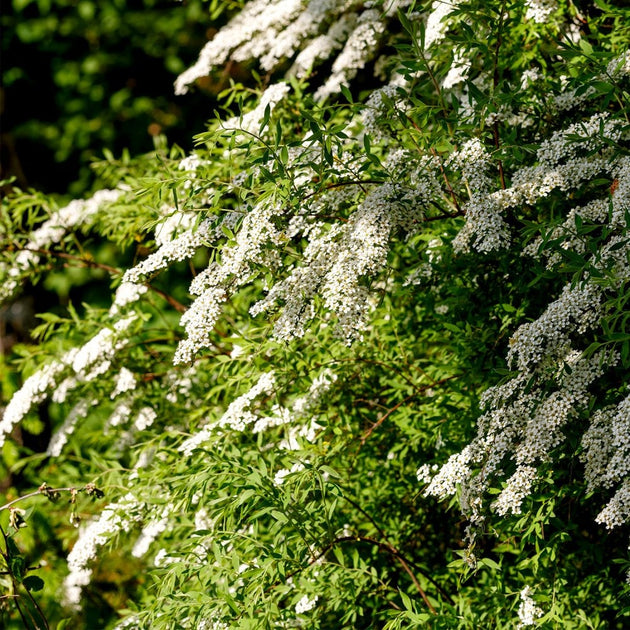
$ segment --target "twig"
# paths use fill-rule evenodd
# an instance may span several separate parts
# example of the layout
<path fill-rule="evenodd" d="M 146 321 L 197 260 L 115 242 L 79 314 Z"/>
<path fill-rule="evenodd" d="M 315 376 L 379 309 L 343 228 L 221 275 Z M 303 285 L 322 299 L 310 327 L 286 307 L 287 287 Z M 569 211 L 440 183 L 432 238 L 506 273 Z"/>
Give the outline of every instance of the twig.
<path fill-rule="evenodd" d="M 154 286 L 147 282 L 145 283 L 147 287 L 161 297 L 178 312 L 183 314 L 187 311 L 187 307 L 181 303 L 173 297 L 162 290 Z"/>
<path fill-rule="evenodd" d="M 431 154 L 437 159 L 439 168 L 450 196 L 453 204 L 458 213 L 462 213 L 454 191 L 444 169 L 442 160 L 434 147 L 430 147 Z M 423 131 L 411 117 L 407 114 L 404 115 L 413 128 L 423 136 L 425 135 Z"/>
<path fill-rule="evenodd" d="M 337 538 L 327 545 L 317 557 L 310 564 L 312 564 L 321 558 L 337 544 L 347 542 L 364 542 L 372 544 L 396 557 L 411 578 L 427 607 L 433 614 L 437 614 L 435 609 L 428 599 L 424 591 L 404 558 L 394 547 L 388 544 L 369 537 L 361 536 L 346 536 Z"/>
<path fill-rule="evenodd" d="M 375 429 L 379 427 L 387 418 L 401 406 L 418 395 L 414 393 L 400 401 L 395 405 L 391 408 L 380 418 L 365 432 L 361 438 L 361 443 L 364 444 L 367 439 L 372 433 Z"/>
<path fill-rule="evenodd" d="M 360 505 L 353 500 L 341 493 L 342 498 L 343 498 L 362 513 L 372 524 L 379 533 L 387 545 L 389 545 L 390 549 L 401 555 L 399 551 L 392 545 L 384 531 L 382 529 L 369 513 L 363 509 Z M 454 604 L 453 600 L 447 592 L 438 584 L 436 580 L 429 575 L 427 571 L 411 560 L 405 558 L 405 561 L 436 587 L 440 594 L 452 604 Z"/>
<path fill-rule="evenodd" d="M 365 443 L 368 438 L 373 432 L 376 429 L 395 411 L 410 400 L 418 396 L 418 394 L 434 387 L 442 384 L 457 377 L 457 375 L 452 375 L 433 383 L 420 388 L 419 388 L 417 392 L 406 397 L 391 408 L 368 429 L 360 438 L 362 445 Z"/>
<path fill-rule="evenodd" d="M 93 484 L 88 484 L 82 488 L 69 487 L 57 488 L 49 488 L 46 484 L 42 484 L 38 490 L 19 497 L 1 506 L 0 507 L 0 512 L 11 507 L 15 504 L 23 500 L 40 495 L 45 495 L 50 499 L 51 495 L 55 495 L 62 492 L 69 492 L 73 493 L 84 492 L 98 496 L 102 494 L 100 490 L 97 490 Z"/>
<path fill-rule="evenodd" d="M 462 212 L 460 207 L 454 191 L 446 173 L 444 168 L 442 159 L 437 152 L 433 146 L 430 150 L 433 156 L 437 158 L 440 171 L 444 180 L 454 206 L 458 212 Z"/>
<path fill-rule="evenodd" d="M 385 182 L 382 180 L 369 179 L 367 180 L 357 180 L 338 182 L 328 184 L 322 189 L 326 191 L 345 186 L 349 186 L 353 185 L 360 186 L 371 184 L 382 184 Z M 302 197 L 302 201 L 303 201 L 319 194 L 323 191 L 322 190 L 318 190 L 310 193 Z"/>
<path fill-rule="evenodd" d="M 23 248 L 16 248 L 20 251 L 27 251 L 46 256 L 54 257 L 79 262 L 88 267 L 98 268 L 104 270 L 113 275 L 117 275 L 121 273 L 120 269 L 89 259 L 83 257 L 65 253 L 66 252 L 57 252 L 46 249 L 38 249 L 25 247 Z"/>

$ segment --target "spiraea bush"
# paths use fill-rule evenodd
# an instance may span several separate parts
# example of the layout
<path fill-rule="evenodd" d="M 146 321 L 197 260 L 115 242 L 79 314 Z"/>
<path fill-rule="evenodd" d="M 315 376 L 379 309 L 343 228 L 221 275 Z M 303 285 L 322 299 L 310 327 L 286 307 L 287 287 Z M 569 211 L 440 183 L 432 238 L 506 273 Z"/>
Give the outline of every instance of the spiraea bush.
<path fill-rule="evenodd" d="M 546 0 L 422 2 L 404 1 L 254 0 L 225 4 L 232 16 L 174 84 L 183 95 L 200 79 L 238 63 L 250 73 L 251 84 L 232 84 L 192 154 L 160 145 L 152 155 L 97 164 L 101 187 L 89 198 L 61 206 L 33 191 L 15 191 L 4 200 L 0 294 L 7 305 L 52 270 L 80 266 L 108 274 L 112 306 L 73 305 L 66 314 L 42 313 L 33 344 L 16 348 L 14 365 L 22 377 L 8 397 L 0 424 L 4 463 L 13 483 L 3 508 L 4 620 L 10 626 L 134 628 L 622 628 L 628 620 L 628 523 L 630 519 L 630 335 L 628 311 L 630 272 L 630 11 L 623 2 Z M 105 264 L 90 252 L 97 239 L 106 239 L 124 264 Z M 47 448 L 28 450 L 23 437 L 53 430 Z"/>

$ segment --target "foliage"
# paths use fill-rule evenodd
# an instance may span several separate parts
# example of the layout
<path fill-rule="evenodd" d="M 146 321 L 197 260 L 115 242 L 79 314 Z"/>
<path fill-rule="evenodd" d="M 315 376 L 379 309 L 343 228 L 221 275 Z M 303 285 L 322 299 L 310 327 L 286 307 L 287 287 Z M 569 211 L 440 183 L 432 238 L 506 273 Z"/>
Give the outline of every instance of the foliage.
<path fill-rule="evenodd" d="M 287 1 L 252 0 L 221 29 L 174 85 L 178 94 L 234 62 L 248 68 L 260 89 L 234 82 L 222 95 L 224 107 L 189 154 L 164 144 L 140 159 L 107 159 L 97 166 L 104 189 L 62 208 L 36 192 L 16 190 L 1 206 L 5 240 L 0 295 L 9 303 L 24 286 L 67 264 L 107 273 L 111 280 L 111 308 L 85 304 L 64 314 L 42 313 L 35 345 L 16 347 L 15 362 L 25 380 L 12 385 L 0 426 L 5 465 L 12 476 L 11 501 L 33 488 L 95 488 L 105 497 L 73 507 L 37 504 L 25 515 L 5 507 L 5 579 L 12 595 L 2 603 L 7 627 L 41 618 L 80 627 L 179 628 L 515 628 L 621 628 L 628 621 L 628 522 L 630 518 L 630 340 L 627 306 L 630 277 L 629 12 L 622 2 L 583 6 L 561 0 L 444 3 Z M 89 246 L 96 234 L 118 249 L 113 264 L 95 258 Z M 32 449 L 33 436 L 44 436 L 49 445 Z"/>
<path fill-rule="evenodd" d="M 208 94 L 185 99 L 173 97 L 169 92 L 172 81 L 189 63 L 204 40 L 204 8 L 200 0 L 194 0 L 183 5 L 157 0 L 80 0 L 12 0 L 2 11 L 3 163 L 5 171 L 47 191 L 65 192 L 68 185 L 72 194 L 84 194 L 95 181 L 88 165 L 106 149 L 118 154 L 124 149 L 136 154 L 151 150 L 154 136 L 165 133 L 173 142 L 188 143 L 190 137 L 208 117 Z M 47 168 L 37 168 L 44 162 Z"/>

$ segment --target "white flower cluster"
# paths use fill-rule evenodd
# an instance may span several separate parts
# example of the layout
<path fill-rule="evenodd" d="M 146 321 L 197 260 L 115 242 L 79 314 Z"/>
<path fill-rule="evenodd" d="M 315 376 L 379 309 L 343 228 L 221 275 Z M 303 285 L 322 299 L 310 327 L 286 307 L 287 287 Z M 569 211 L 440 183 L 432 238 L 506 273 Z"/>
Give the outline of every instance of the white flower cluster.
<path fill-rule="evenodd" d="M 197 216 L 197 212 L 191 211 L 177 210 L 171 207 L 165 207 L 163 211 L 165 218 L 161 220 L 155 229 L 155 241 L 159 248 L 164 246 L 185 232 L 193 229 Z M 189 179 L 184 184 L 185 189 L 188 185 L 192 185 L 193 180 Z M 193 153 L 189 158 L 194 156 Z"/>
<path fill-rule="evenodd" d="M 223 248 L 220 262 L 214 261 L 191 282 L 190 293 L 199 296 L 181 318 L 180 323 L 185 327 L 187 338 L 180 342 L 174 356 L 174 364 L 190 362 L 198 351 L 210 345 L 210 335 L 222 310 L 221 306 L 227 297 L 228 287 L 235 288 L 242 286 L 250 279 L 253 265 L 263 263 L 274 266 L 277 252 L 272 246 L 279 246 L 285 238 L 273 222 L 274 217 L 282 213 L 282 209 L 268 200 L 263 200 L 245 214 L 233 246 Z"/>
<path fill-rule="evenodd" d="M 169 207 L 165 207 L 167 219 L 156 228 L 156 242 L 161 245 L 172 239 L 172 234 L 177 231 L 190 228 L 194 222 L 195 216 L 195 211 L 178 210 Z M 197 173 L 200 168 L 209 164 L 207 160 L 202 159 L 197 153 L 192 153 L 181 159 L 178 165 L 178 170 L 184 171 L 188 177 L 183 184 L 184 191 L 188 191 L 192 189 L 194 185 L 199 183 L 203 180 Z M 198 193 L 196 197 L 197 202 L 203 201 L 203 196 Z M 205 194 L 206 201 L 208 198 L 208 190 Z"/>
<path fill-rule="evenodd" d="M 290 408 L 284 407 L 277 404 L 273 406 L 271 415 L 259 417 L 252 429 L 253 434 L 258 433 L 274 427 L 289 425 L 286 436 L 277 446 L 281 450 L 297 451 L 302 447 L 300 441 L 314 442 L 317 434 L 322 427 L 309 415 L 309 411 L 314 407 L 322 396 L 331 388 L 337 377 L 331 370 L 325 369 L 314 379 L 307 394 L 294 400 Z M 307 417 L 307 423 L 298 423 L 299 417 Z"/>
<path fill-rule="evenodd" d="M 597 523 L 604 525 L 610 529 L 624 525 L 630 521 L 630 479 L 626 478 L 621 484 L 617 491 L 604 508 L 595 519 Z"/>
<path fill-rule="evenodd" d="M 208 75 L 212 69 L 225 63 L 229 58 L 230 53 L 241 44 L 251 39 L 259 29 L 258 25 L 263 18 L 264 13 L 272 3 L 271 0 L 255 0 L 250 2 L 224 27 L 218 31 L 213 39 L 206 44 L 202 50 L 196 63 L 183 73 L 179 75 L 175 83 L 175 94 L 180 95 L 188 92 L 188 87 L 198 78 Z"/>
<path fill-rule="evenodd" d="M 617 142 L 621 139 L 622 129 L 618 121 L 608 119 L 608 115 L 604 113 L 594 115 L 586 121 L 573 124 L 561 131 L 554 133 L 551 138 L 542 142 L 537 153 L 538 165 L 519 169 L 512 176 L 512 187 L 494 194 L 504 207 L 512 207 L 523 203 L 532 204 L 555 189 L 567 191 L 603 172 L 608 173 L 614 169 L 617 163 L 611 160 L 612 152 L 605 144 Z"/>
<path fill-rule="evenodd" d="M 208 424 L 202 429 L 187 439 L 178 447 L 178 451 L 184 453 L 185 456 L 190 456 L 194 450 L 207 441 L 216 430 L 228 427 L 237 431 L 243 431 L 246 426 L 255 422 L 258 418 L 250 409 L 254 400 L 261 395 L 271 395 L 275 385 L 274 373 L 270 372 L 262 375 L 254 386 L 247 392 L 232 402 L 219 420 Z"/>
<path fill-rule="evenodd" d="M 137 316 L 132 315 L 114 322 L 113 328 L 103 328 L 74 354 L 71 366 L 76 376 L 79 381 L 90 381 L 103 374 L 109 370 L 112 360 L 118 351 L 124 347 L 128 341 L 126 334 L 131 325 L 137 320 Z"/>
<path fill-rule="evenodd" d="M 303 77 L 317 65 L 331 56 L 335 51 L 342 49 L 333 63 L 331 75 L 324 85 L 316 92 L 316 98 L 321 100 L 338 92 L 340 86 L 353 78 L 375 54 L 381 37 L 386 33 L 386 22 L 411 3 L 407 0 L 393 0 L 382 7 L 369 2 L 363 4 L 350 1 L 338 2 L 334 0 L 253 0 L 203 47 L 196 63 L 178 77 L 175 83 L 175 94 L 184 94 L 193 82 L 225 64 L 229 60 L 240 62 L 256 59 L 264 71 L 275 72 L 286 62 L 294 60 L 288 74 Z M 451 11 L 447 8 L 442 17 Z"/>
<path fill-rule="evenodd" d="M 557 10 L 558 6 L 556 0 L 525 0 L 525 5 L 527 8 L 525 15 L 527 19 L 532 20 L 537 23 L 546 23 L 551 15 Z"/>
<path fill-rule="evenodd" d="M 46 455 L 53 457 L 58 457 L 61 453 L 63 447 L 67 442 L 69 437 L 73 432 L 76 425 L 80 419 L 87 416 L 90 404 L 85 399 L 76 404 L 69 413 L 63 423 L 52 436 L 46 451 Z M 93 405 L 98 401 L 93 401 Z"/>
<path fill-rule="evenodd" d="M 289 72 L 289 75 L 294 75 L 299 78 L 303 78 L 319 63 L 329 58 L 334 52 L 342 47 L 349 34 L 355 27 L 357 18 L 357 14 L 352 12 L 344 14 L 335 22 L 330 27 L 326 33 L 312 39 L 304 49 L 297 56 Z"/>
<path fill-rule="evenodd" d="M 466 141 L 458 151 L 453 152 L 449 158 L 449 164 L 456 168 L 460 169 L 463 177 L 467 185 L 472 192 L 484 192 L 488 190 L 493 183 L 488 174 L 492 159 L 487 149 L 477 137 Z"/>
<path fill-rule="evenodd" d="M 448 27 L 448 17 L 457 6 L 459 0 L 446 1 L 448 0 L 435 0 L 431 6 L 431 12 L 428 17 L 425 28 L 424 46 L 426 50 L 443 39 Z"/>
<path fill-rule="evenodd" d="M 537 477 L 537 472 L 535 468 L 531 466 L 520 466 L 507 482 L 506 486 L 501 492 L 499 496 L 493 505 L 494 510 L 500 515 L 505 515 L 509 513 L 516 514 L 521 514 L 521 506 L 524 498 L 529 496 L 533 484 Z"/>
<path fill-rule="evenodd" d="M 609 488 L 623 479 L 630 476 L 630 397 L 626 397 L 616 406 L 596 411 L 592 416 L 589 428 L 585 433 L 582 439 L 583 450 L 581 457 L 585 464 L 585 475 L 590 492 L 598 487 Z"/>
<path fill-rule="evenodd" d="M 303 614 L 310 611 L 314 609 L 319 598 L 316 594 L 312 599 L 308 595 L 304 595 L 296 604 L 295 609 L 296 614 Z"/>
<path fill-rule="evenodd" d="M 630 76 L 630 49 L 628 49 L 611 61 L 607 66 L 606 73 L 614 80 L 619 80 L 626 76 Z"/>
<path fill-rule="evenodd" d="M 158 536 L 166 531 L 170 523 L 170 517 L 172 513 L 172 507 L 170 504 L 161 509 L 158 515 L 142 528 L 141 532 L 133 547 L 131 552 L 132 556 L 139 558 L 143 557 L 149 549 L 152 543 L 156 540 Z"/>
<path fill-rule="evenodd" d="M 619 122 L 610 118 L 607 112 L 592 115 L 588 120 L 572 124 L 565 129 L 554 133 L 549 139 L 542 142 L 537 152 L 537 158 L 540 164 L 551 168 L 560 164 L 564 161 L 571 160 L 601 147 L 603 141 L 610 142 L 618 142 L 621 138 L 623 129 Z"/>
<path fill-rule="evenodd" d="M 80 535 L 67 559 L 69 574 L 64 581 L 65 604 L 76 609 L 80 604 L 82 588 L 90 582 L 92 571 L 90 564 L 97 557 L 98 549 L 107 543 L 109 539 L 122 531 L 128 532 L 131 525 L 139 519 L 143 506 L 133 495 L 127 494 L 119 502 L 108 505 L 102 512 L 99 518 L 80 531 Z"/>
<path fill-rule="evenodd" d="M 536 465 L 548 460 L 550 452 L 564 440 L 563 429 L 580 409 L 585 409 L 589 400 L 588 390 L 606 371 L 618 363 L 617 353 L 602 350 L 589 357 L 572 347 L 573 340 L 595 326 L 603 315 L 603 289 L 588 275 L 579 283 L 566 285 L 557 299 L 551 302 L 537 320 L 520 326 L 511 338 L 507 359 L 519 375 L 502 385 L 491 388 L 484 393 L 481 402 L 486 411 L 478 420 L 478 436 L 462 452 L 453 456 L 430 481 L 425 493 L 442 497 L 454 494 L 457 487 L 461 487 L 460 504 L 473 522 L 481 519 L 482 498 L 489 488 L 493 475 L 503 475 L 502 467 L 509 458 L 516 462 L 516 470 L 492 507 L 501 515 L 520 513 L 523 499 L 529 494 L 537 476 Z M 616 493 L 598 517 L 598 521 L 612 527 L 628 521 L 628 482 L 630 448 L 628 441 L 628 405 L 625 401 L 617 407 L 596 412 L 583 440 L 587 482 L 590 489 L 618 487 Z M 619 178 L 611 198 L 591 201 L 584 207 L 572 209 L 567 220 L 558 234 L 564 247 L 572 247 L 576 242 L 576 216 L 600 222 L 613 232 L 607 243 L 590 257 L 596 273 L 606 273 L 613 286 L 621 287 L 630 279 L 629 244 L 623 232 L 617 233 L 624 225 L 620 217 L 630 206 L 627 189 Z M 576 144 L 598 151 L 588 135 L 607 126 L 607 118 L 599 116 L 587 122 L 587 135 L 569 146 L 564 131 L 540 147 L 539 158 L 552 168 L 565 158 L 576 158 Z M 628 166 L 625 157 L 607 165 L 605 171 L 626 178 Z M 426 482 L 430 477 L 430 469 L 426 466 L 418 471 L 419 480 Z M 541 255 L 545 243 L 538 239 L 530 252 Z M 472 476 L 472 465 L 481 467 L 479 474 Z M 551 378 L 556 386 L 549 391 Z M 610 126 L 606 133 L 617 132 Z M 588 255 L 588 247 L 579 250 Z"/>
<path fill-rule="evenodd" d="M 243 61 L 253 58 L 259 58 L 273 50 L 273 44 L 285 27 L 295 21 L 303 7 L 303 0 L 252 0 L 224 27 L 218 31 L 214 38 L 204 46 L 196 63 L 178 77 L 175 83 L 175 94 L 185 94 L 192 83 L 199 78 L 207 75 L 214 69 L 222 65 L 228 60 Z M 290 41 L 283 41 L 284 51 L 297 45 Z M 265 61 L 270 64 L 274 56 L 273 52 Z M 322 3 L 312 2 L 314 7 Z M 297 38 L 302 33 L 295 33 Z"/>
<path fill-rule="evenodd" d="M 119 395 L 128 391 L 132 391 L 136 388 L 137 382 L 134 374 L 129 369 L 122 367 L 116 378 L 115 388 L 109 396 L 113 400 Z"/>
<path fill-rule="evenodd" d="M 117 404 L 112 413 L 108 419 L 106 423 L 106 428 L 119 426 L 126 422 L 131 415 L 132 409 L 128 401 L 124 401 Z"/>
<path fill-rule="evenodd" d="M 548 394 L 542 388 L 536 387 L 529 389 L 527 385 L 533 376 L 532 372 L 524 372 L 504 385 L 494 387 L 486 391 L 481 401 L 489 410 L 478 419 L 478 435 L 461 453 L 453 455 L 432 480 L 424 493 L 442 498 L 454 494 L 458 486 L 461 486 L 461 508 L 474 521 L 479 519 L 483 494 L 488 490 L 494 474 L 501 474 L 502 463 L 510 456 L 516 463 L 518 468 L 493 506 L 499 514 L 520 513 L 522 501 L 528 494 L 536 478 L 535 464 L 546 461 L 551 451 L 564 440 L 563 429 L 588 400 L 587 390 L 603 373 L 607 368 L 615 364 L 617 357 L 603 352 L 596 353 L 588 359 L 580 353 L 569 352 L 566 359 L 571 371 L 563 371 L 557 379 L 558 389 Z M 484 466 L 478 475 L 472 476 L 472 464 Z M 427 475 L 428 469 L 422 469 L 423 476 Z"/>
<path fill-rule="evenodd" d="M 54 361 L 40 369 L 27 379 L 22 386 L 13 396 L 5 409 L 0 425 L 0 447 L 4 444 L 6 437 L 12 430 L 36 404 L 43 402 L 59 382 L 59 377 L 70 368 L 75 373 L 63 381 L 54 398 L 56 402 L 63 402 L 68 392 L 75 388 L 81 383 L 93 380 L 107 371 L 115 354 L 127 344 L 126 332 L 137 317 L 133 316 L 115 322 L 113 329 L 104 328 L 81 347 L 70 350 L 58 361 Z"/>
<path fill-rule="evenodd" d="M 508 225 L 502 215 L 501 207 L 492 196 L 485 193 L 475 193 L 464 207 L 466 214 L 466 222 L 453 241 L 453 249 L 457 252 L 469 252 L 474 248 L 477 252 L 486 253 L 502 249 L 509 246 L 511 240 L 511 236 Z"/>
<path fill-rule="evenodd" d="M 401 97 L 396 86 L 391 83 L 383 87 L 373 91 L 367 101 L 361 115 L 364 133 L 369 135 L 376 140 L 380 139 L 384 136 L 382 121 L 390 112 L 390 108 L 391 104 L 399 108 L 405 108 L 404 101 Z"/>
<path fill-rule="evenodd" d="M 450 156 L 448 163 L 450 167 L 460 170 L 463 179 L 472 195 L 470 199 L 463 208 L 467 221 L 453 242 L 454 251 L 468 252 L 473 248 L 478 251 L 484 253 L 501 249 L 509 245 L 510 241 L 510 234 L 508 226 L 502 215 L 503 207 L 494 194 L 487 192 L 493 182 L 488 173 L 492 160 L 490 155 L 479 139 L 475 138 L 465 142 L 461 149 Z"/>
<path fill-rule="evenodd" d="M 585 475 L 590 491 L 600 488 L 607 489 L 619 484 L 618 490 L 595 520 L 610 529 L 622 525 L 630 520 L 630 397 L 626 397 L 618 405 L 599 410 L 593 414 L 589 428 L 585 433 L 582 439 L 583 452 L 581 458 L 585 464 Z"/>
<path fill-rule="evenodd" d="M 317 294 L 323 297 L 325 307 L 336 315 L 338 333 L 349 343 L 364 331 L 370 307 L 370 293 L 362 281 L 379 273 L 386 265 L 392 231 L 398 228 L 409 229 L 422 221 L 425 198 L 430 197 L 425 190 L 409 191 L 387 182 L 369 193 L 344 225 L 334 224 L 329 228 L 325 223 L 311 224 L 308 234 L 308 244 L 303 255 L 303 264 L 295 267 L 286 278 L 274 284 L 266 297 L 251 308 L 250 313 L 255 315 L 272 310 L 279 302 L 284 303 L 281 312 L 274 323 L 274 337 L 285 340 L 302 337 L 314 314 L 313 299 Z"/>
<path fill-rule="evenodd" d="M 10 277 L 0 285 L 0 304 L 12 295 L 19 285 L 21 275 L 26 272 L 40 261 L 42 252 L 61 241 L 64 235 L 70 230 L 86 223 L 102 206 L 115 201 L 123 194 L 123 190 L 110 190 L 104 189 L 96 192 L 91 198 L 84 200 L 73 200 L 66 206 L 55 212 L 36 230 L 30 234 L 29 240 L 24 248 L 15 258 L 11 268 L 7 269 L 4 265 L 0 267 L 0 272 L 6 272 Z"/>
<path fill-rule="evenodd" d="M 167 387 L 167 391 L 164 398 L 173 405 L 178 403 L 185 408 L 189 408 L 192 404 L 192 399 L 190 395 L 197 380 L 196 370 L 192 367 L 184 370 L 173 371 L 169 371 L 165 378 L 165 383 Z"/>
<path fill-rule="evenodd" d="M 568 191 L 600 174 L 608 174 L 625 184 L 625 189 L 613 196 L 620 209 L 615 215 L 618 224 L 628 204 L 630 184 L 626 182 L 626 173 L 630 171 L 626 158 L 611 159 L 612 153 L 607 145 L 620 141 L 623 131 L 618 121 L 611 120 L 606 113 L 595 115 L 585 121 L 573 124 L 542 142 L 537 153 L 538 165 L 523 167 L 512 174 L 510 187 L 492 192 L 486 192 L 491 183 L 488 173 L 490 158 L 477 139 L 470 141 L 450 158 L 450 165 L 461 168 L 463 177 L 473 191 L 477 189 L 484 192 L 474 193 L 465 207 L 466 222 L 453 244 L 456 251 L 469 251 L 473 248 L 484 253 L 510 245 L 510 234 L 503 215 L 507 209 L 524 204 L 533 204 L 556 189 Z M 537 248 L 533 242 L 526 252 L 531 253 Z"/>
<path fill-rule="evenodd" d="M 286 58 L 291 58 L 298 48 L 302 45 L 302 41 L 317 34 L 323 25 L 338 7 L 338 0 L 310 0 L 302 12 L 285 28 L 274 37 L 269 47 L 260 59 L 261 67 L 268 72 L 275 69 L 280 61 Z"/>
<path fill-rule="evenodd" d="M 145 430 L 151 426 L 157 417 L 157 414 L 153 408 L 144 406 L 140 409 L 134 423 L 135 430 L 141 431 Z"/>
<path fill-rule="evenodd" d="M 559 298 L 551 303 L 540 317 L 533 322 L 521 325 L 509 340 L 508 362 L 520 370 L 529 370 L 545 359 L 555 359 L 564 354 L 569 343 L 570 334 L 575 330 L 581 334 L 595 325 L 601 316 L 601 289 L 591 284 L 585 283 L 581 286 L 565 285 Z"/>
<path fill-rule="evenodd" d="M 294 474 L 302 471 L 305 467 L 303 463 L 297 462 L 289 469 L 281 469 L 276 472 L 273 482 L 275 486 L 279 487 L 283 484 L 285 480 L 289 475 Z"/>
<path fill-rule="evenodd" d="M 199 622 L 195 630 L 228 630 L 229 628 L 228 624 L 220 620 L 212 619 L 204 619 Z"/>
<path fill-rule="evenodd" d="M 139 623 L 139 619 L 137 615 L 131 614 L 120 621 L 112 630 L 126 630 L 124 629 L 133 630 L 139 630 L 140 626 Z"/>
<path fill-rule="evenodd" d="M 302 448 L 300 441 L 303 440 L 310 443 L 313 443 L 318 433 L 323 427 L 313 419 L 301 425 L 294 424 L 288 428 L 287 435 L 278 445 L 278 448 L 282 450 L 296 451 Z"/>
<path fill-rule="evenodd" d="M 453 60 L 449 71 L 442 81 L 442 88 L 448 90 L 465 81 L 471 66 L 471 62 L 464 51 L 458 48 L 454 52 Z"/>
<path fill-rule="evenodd" d="M 459 453 L 451 455 L 449 459 L 432 478 L 431 478 L 428 464 L 423 465 L 417 472 L 417 476 L 420 482 L 426 482 L 430 480 L 429 484 L 425 491 L 425 495 L 436 496 L 441 499 L 454 495 L 459 485 L 468 480 L 472 472 L 469 465 L 472 458 L 472 450 L 470 444 Z"/>
<path fill-rule="evenodd" d="M 535 625 L 537 620 L 543 615 L 543 611 L 536 604 L 532 597 L 531 598 L 532 591 L 531 587 L 527 586 L 521 590 L 520 597 L 521 601 L 519 606 L 518 613 L 519 622 L 517 627 L 522 628 Z"/>
<path fill-rule="evenodd" d="M 175 239 L 167 242 L 156 251 L 136 266 L 126 271 L 123 277 L 123 283 L 130 283 L 135 284 L 140 283 L 147 277 L 165 268 L 172 262 L 180 262 L 193 256 L 199 247 L 208 242 L 214 232 L 212 222 L 208 220 L 203 222 L 196 228 L 185 232 Z"/>
<path fill-rule="evenodd" d="M 331 95 L 335 95 L 339 93 L 341 85 L 348 84 L 375 54 L 377 50 L 380 38 L 386 30 L 386 24 L 381 18 L 380 11 L 373 9 L 368 9 L 359 16 L 355 27 L 349 35 L 343 49 L 334 61 L 331 72 L 325 83 L 315 92 L 314 99 L 323 100 Z"/>
<path fill-rule="evenodd" d="M 41 368 L 27 379 L 22 386 L 13 396 L 4 410 L 0 426 L 0 447 L 4 444 L 6 437 L 30 410 L 35 405 L 46 399 L 51 389 L 56 385 L 58 377 L 62 374 L 68 364 L 72 359 L 74 352 L 69 352 L 59 361 L 54 361 Z"/>
<path fill-rule="evenodd" d="M 133 282 L 123 281 L 116 291 L 112 305 L 109 312 L 113 316 L 118 315 L 122 309 L 130 304 L 137 302 L 149 289 L 146 285 Z"/>
<path fill-rule="evenodd" d="M 565 221 L 551 231 L 550 238 L 555 240 L 562 241 L 562 249 L 571 251 L 581 254 L 586 254 L 589 240 L 588 235 L 580 235 L 576 228 L 576 222 L 580 221 L 584 223 L 604 223 L 608 220 L 610 205 L 610 199 L 599 198 L 593 200 L 582 206 L 572 208 L 569 212 Z M 562 255 L 558 250 L 545 248 L 543 237 L 536 237 L 523 250 L 523 255 L 538 258 L 544 257 L 547 261 L 546 268 L 551 269 L 562 262 Z"/>
<path fill-rule="evenodd" d="M 170 564 L 173 564 L 177 562 L 177 558 L 169 556 L 169 552 L 164 548 L 160 548 L 156 554 L 153 562 L 154 566 L 159 568 L 164 567 Z"/>
<path fill-rule="evenodd" d="M 313 380 L 306 395 L 298 398 L 293 402 L 292 409 L 293 413 L 302 415 L 306 413 L 315 406 L 323 395 L 330 390 L 332 386 L 337 380 L 337 375 L 331 369 L 326 368 Z"/>
<path fill-rule="evenodd" d="M 630 211 L 630 157 L 624 157 L 618 161 L 616 165 L 611 170 L 611 174 L 613 179 L 612 206 L 612 216 L 610 222 L 612 226 L 622 228 L 625 226 L 627 212 Z"/>
<path fill-rule="evenodd" d="M 258 135 L 260 132 L 260 127 L 266 113 L 267 112 L 271 113 L 290 91 L 290 86 L 286 83 L 283 82 L 270 85 L 261 95 L 255 108 L 246 114 L 239 117 L 234 117 L 221 124 L 225 130 L 239 130 L 249 134 Z M 237 140 L 243 140 L 245 136 L 241 134 L 236 136 Z"/>

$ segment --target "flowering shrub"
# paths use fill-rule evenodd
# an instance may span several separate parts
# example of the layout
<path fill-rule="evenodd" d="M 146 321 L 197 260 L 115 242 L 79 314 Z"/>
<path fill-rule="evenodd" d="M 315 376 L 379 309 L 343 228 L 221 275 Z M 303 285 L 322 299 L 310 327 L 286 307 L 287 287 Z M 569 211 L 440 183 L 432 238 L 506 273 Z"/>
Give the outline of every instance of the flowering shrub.
<path fill-rule="evenodd" d="M 63 263 L 108 271 L 111 282 L 109 307 L 74 306 L 67 315 L 44 313 L 34 345 L 16 349 L 23 379 L 7 402 L 0 425 L 4 459 L 14 476 L 4 540 L 7 623 L 43 625 L 45 619 L 65 619 L 70 626 L 121 628 L 404 628 L 622 627 L 627 620 L 628 526 L 630 519 L 630 336 L 627 311 L 630 278 L 629 11 L 623 3 L 509 2 L 250 0 L 212 39 L 174 85 L 180 95 L 193 88 L 195 81 L 234 62 L 264 74 L 258 90 L 235 83 L 223 94 L 226 109 L 197 138 L 197 150 L 186 156 L 175 146 L 135 160 L 98 164 L 103 189 L 63 207 L 33 192 L 14 191 L 3 204 L 2 298 L 10 305 L 22 289 Z M 105 265 L 89 254 L 97 235 L 119 248 L 120 266 Z M 70 491 L 72 510 L 16 496 L 29 484 L 50 499 Z M 29 452 L 23 436 L 45 433 L 54 428 L 47 448 Z M 88 483 L 93 505 L 76 496 Z"/>

